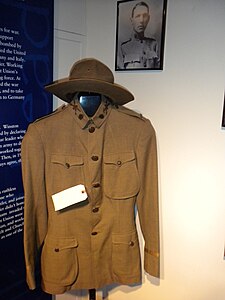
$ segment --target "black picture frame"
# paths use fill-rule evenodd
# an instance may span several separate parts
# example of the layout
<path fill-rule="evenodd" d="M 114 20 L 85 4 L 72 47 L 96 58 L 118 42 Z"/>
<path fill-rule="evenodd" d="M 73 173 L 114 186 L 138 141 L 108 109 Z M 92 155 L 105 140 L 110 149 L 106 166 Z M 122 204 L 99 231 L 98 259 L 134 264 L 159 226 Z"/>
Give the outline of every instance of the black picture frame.
<path fill-rule="evenodd" d="M 146 0 L 142 1 L 132 0 L 117 1 L 116 40 L 115 61 L 115 71 L 153 70 L 163 70 L 164 62 L 165 32 L 166 28 L 166 22 L 167 0 Z M 149 21 L 145 21 L 145 25 L 138 25 L 136 32 L 133 25 L 139 14 L 140 17 L 140 10 L 146 8 L 149 13 Z M 139 37 L 138 30 L 143 30 L 141 40 Z"/>
<path fill-rule="evenodd" d="M 223 109 L 222 116 L 222 120 L 221 124 L 222 128 L 225 128 L 225 92 L 224 95 L 224 100 Z"/>

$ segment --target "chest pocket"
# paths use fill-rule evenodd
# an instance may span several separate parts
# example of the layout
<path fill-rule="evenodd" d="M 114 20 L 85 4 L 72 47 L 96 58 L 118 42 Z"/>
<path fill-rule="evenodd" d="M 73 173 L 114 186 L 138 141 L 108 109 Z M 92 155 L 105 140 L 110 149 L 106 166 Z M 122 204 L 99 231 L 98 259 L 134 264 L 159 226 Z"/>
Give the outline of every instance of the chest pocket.
<path fill-rule="evenodd" d="M 110 198 L 119 199 L 124 199 L 129 198 L 134 196 L 138 193 L 140 186 L 138 172 L 136 164 L 136 160 L 134 152 L 125 152 L 127 153 L 110 154 L 104 156 L 104 191 L 106 195 Z"/>
<path fill-rule="evenodd" d="M 83 157 L 71 155 L 67 155 L 55 154 L 51 156 L 51 184 L 52 194 L 63 190 L 76 185 L 81 184 L 85 184 L 84 179 L 84 168 L 83 170 L 84 164 Z"/>

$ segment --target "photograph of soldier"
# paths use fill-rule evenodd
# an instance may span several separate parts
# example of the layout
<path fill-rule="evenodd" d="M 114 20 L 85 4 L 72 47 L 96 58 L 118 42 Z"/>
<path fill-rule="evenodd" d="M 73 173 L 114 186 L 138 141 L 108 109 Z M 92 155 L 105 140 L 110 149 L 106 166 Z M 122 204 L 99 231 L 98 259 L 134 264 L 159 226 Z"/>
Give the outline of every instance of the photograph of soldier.
<path fill-rule="evenodd" d="M 162 69 L 163 56 L 165 13 L 165 1 L 149 0 L 151 1 L 119 1 L 117 8 L 117 39 L 116 43 L 117 47 L 116 52 L 116 70 L 149 69 Z"/>

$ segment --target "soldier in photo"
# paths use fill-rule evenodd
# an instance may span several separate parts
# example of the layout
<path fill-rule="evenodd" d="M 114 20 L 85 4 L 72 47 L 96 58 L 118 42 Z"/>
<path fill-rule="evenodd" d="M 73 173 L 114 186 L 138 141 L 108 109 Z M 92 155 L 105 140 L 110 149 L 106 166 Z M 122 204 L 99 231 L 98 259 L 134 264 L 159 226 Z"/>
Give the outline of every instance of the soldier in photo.
<path fill-rule="evenodd" d="M 133 7 L 130 20 L 132 25 L 133 31 L 131 37 L 125 41 L 121 43 L 120 52 L 121 60 L 119 68 L 124 69 L 140 69 L 145 68 L 149 69 L 153 68 L 158 68 L 160 64 L 160 59 L 158 53 L 158 44 L 155 38 L 145 36 L 145 31 L 148 24 L 151 16 L 149 7 L 144 1 L 139 2 Z"/>

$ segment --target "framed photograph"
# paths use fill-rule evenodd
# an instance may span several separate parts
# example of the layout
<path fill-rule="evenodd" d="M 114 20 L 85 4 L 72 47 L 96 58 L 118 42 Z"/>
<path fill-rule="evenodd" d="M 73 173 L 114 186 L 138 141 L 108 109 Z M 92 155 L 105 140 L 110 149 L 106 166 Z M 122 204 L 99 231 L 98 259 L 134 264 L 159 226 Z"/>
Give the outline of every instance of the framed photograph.
<path fill-rule="evenodd" d="M 116 39 L 115 64 L 115 71 L 134 70 L 163 70 L 164 52 L 166 17 L 167 0 L 147 0 L 143 1 L 131 0 L 125 0 L 121 1 L 117 1 L 117 16 Z"/>
<path fill-rule="evenodd" d="M 225 92 L 224 95 L 224 102 L 223 107 L 222 120 L 222 124 L 221 124 L 224 129 L 225 127 Z"/>

